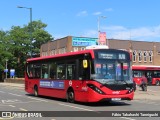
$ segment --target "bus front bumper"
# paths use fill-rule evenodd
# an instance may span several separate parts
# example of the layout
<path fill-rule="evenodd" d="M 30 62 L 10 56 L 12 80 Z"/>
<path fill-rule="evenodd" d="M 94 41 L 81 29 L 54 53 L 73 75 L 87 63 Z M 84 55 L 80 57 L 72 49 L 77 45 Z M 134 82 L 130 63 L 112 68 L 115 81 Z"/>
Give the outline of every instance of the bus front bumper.
<path fill-rule="evenodd" d="M 88 97 L 88 102 L 97 102 L 108 101 L 112 101 L 113 100 L 114 101 L 127 100 L 131 101 L 129 100 L 133 100 L 134 94 L 134 92 L 130 92 L 132 93 L 121 95 L 102 95 L 97 93 L 93 93 L 96 95 L 90 94 Z"/>

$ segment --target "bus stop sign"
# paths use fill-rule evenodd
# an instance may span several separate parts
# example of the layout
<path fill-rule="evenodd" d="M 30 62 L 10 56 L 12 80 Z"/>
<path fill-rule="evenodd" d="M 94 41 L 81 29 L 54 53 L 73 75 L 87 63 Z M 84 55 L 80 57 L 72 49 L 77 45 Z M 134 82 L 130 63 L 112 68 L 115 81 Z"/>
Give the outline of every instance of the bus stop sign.
<path fill-rule="evenodd" d="M 11 77 L 15 76 L 15 69 L 11 69 L 10 71 L 10 75 Z"/>

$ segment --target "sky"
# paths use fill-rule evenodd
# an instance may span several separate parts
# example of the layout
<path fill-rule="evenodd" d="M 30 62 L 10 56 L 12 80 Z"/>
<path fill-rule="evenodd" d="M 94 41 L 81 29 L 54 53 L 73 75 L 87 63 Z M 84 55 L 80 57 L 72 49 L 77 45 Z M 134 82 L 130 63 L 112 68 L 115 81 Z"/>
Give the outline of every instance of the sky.
<path fill-rule="evenodd" d="M 20 26 L 22 27 L 30 22 L 30 13 L 29 9 L 17 8 L 17 6 L 21 6 L 25 7 L 32 8 L 32 17 L 33 21 L 41 20 L 43 23 L 47 24 L 46 31 L 51 34 L 54 39 L 62 38 L 68 36 L 85 37 L 89 37 L 98 38 L 98 23 L 100 32 L 106 32 L 107 36 L 107 39 L 117 39 L 130 40 L 145 41 L 149 41 L 160 42 L 160 0 L 0 0 L 0 29 L 5 31 L 10 30 L 12 26 Z"/>

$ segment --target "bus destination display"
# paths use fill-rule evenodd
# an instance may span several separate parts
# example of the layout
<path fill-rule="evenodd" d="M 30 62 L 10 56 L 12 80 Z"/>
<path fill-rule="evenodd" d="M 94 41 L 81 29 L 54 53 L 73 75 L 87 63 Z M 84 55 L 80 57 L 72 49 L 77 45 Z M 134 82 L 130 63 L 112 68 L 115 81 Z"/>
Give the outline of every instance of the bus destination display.
<path fill-rule="evenodd" d="M 126 54 L 120 53 L 118 54 L 114 53 L 116 54 L 112 53 L 100 53 L 102 52 L 98 53 L 98 58 L 101 59 L 119 59 L 123 60 L 126 59 Z"/>

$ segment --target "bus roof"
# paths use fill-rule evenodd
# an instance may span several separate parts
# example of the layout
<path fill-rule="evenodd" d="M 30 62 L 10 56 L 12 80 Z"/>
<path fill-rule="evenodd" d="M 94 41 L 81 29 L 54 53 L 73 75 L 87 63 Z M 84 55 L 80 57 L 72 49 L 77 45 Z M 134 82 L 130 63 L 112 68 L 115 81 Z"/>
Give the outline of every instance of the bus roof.
<path fill-rule="evenodd" d="M 54 55 L 41 57 L 27 59 L 27 62 L 41 60 L 45 60 L 55 58 L 65 57 L 70 56 L 74 56 L 83 54 L 90 53 L 92 58 L 94 59 L 95 58 L 94 51 L 101 50 L 103 50 L 112 51 L 112 50 L 116 52 L 117 51 L 126 52 L 126 51 L 115 49 L 85 49 L 87 50 L 73 52 L 69 52 L 67 53 Z"/>
<path fill-rule="evenodd" d="M 148 65 L 132 65 L 132 70 L 160 70 L 160 66 Z"/>
<path fill-rule="evenodd" d="M 54 58 L 64 57 L 68 56 L 81 55 L 79 54 L 91 53 L 91 57 L 94 58 L 94 54 L 93 50 L 82 50 L 84 51 L 70 52 L 62 54 L 60 54 L 48 56 L 39 57 L 35 58 L 31 58 L 27 59 L 27 62 L 33 61 L 42 60 Z"/>

